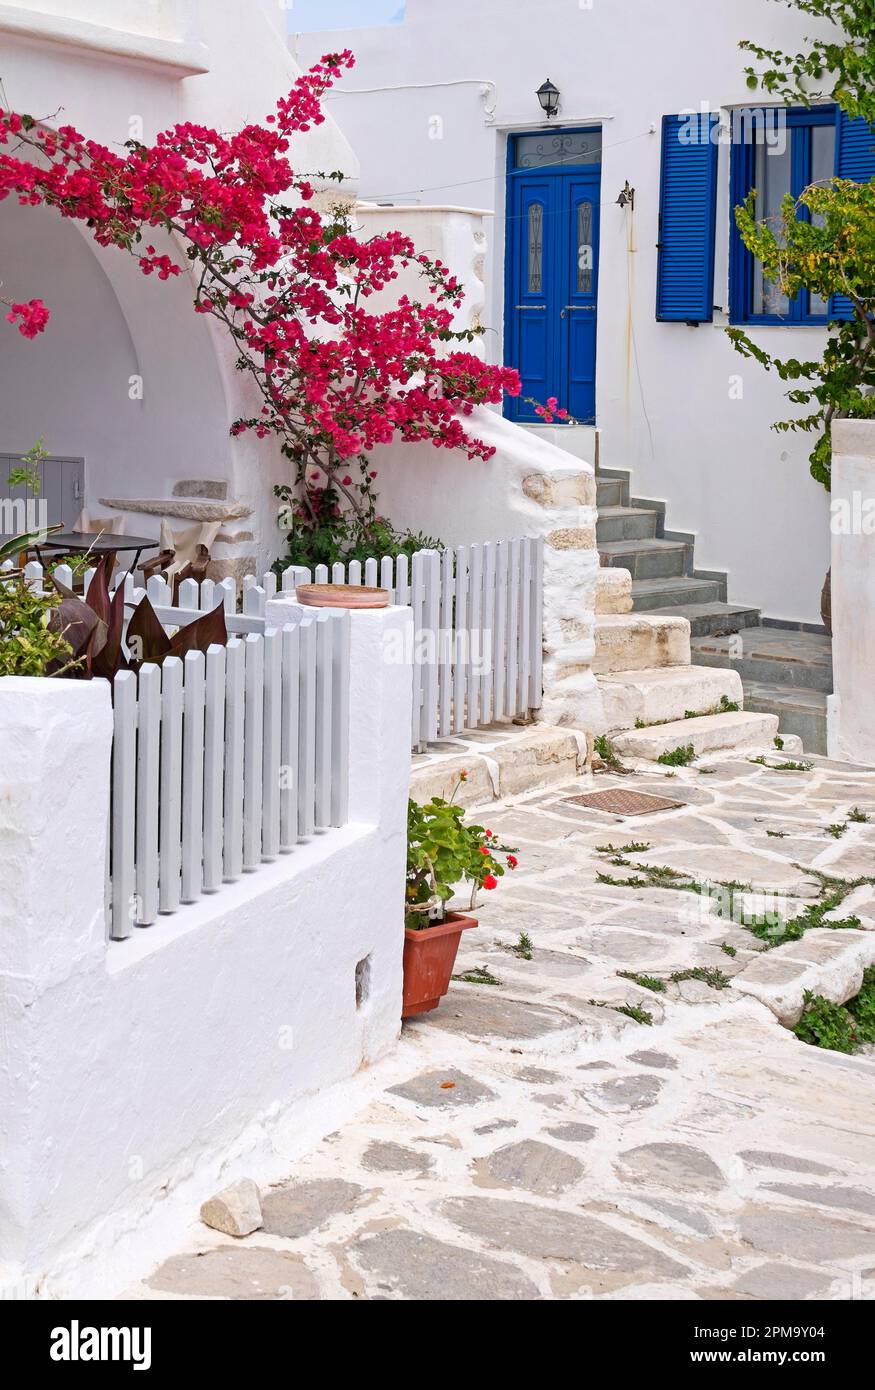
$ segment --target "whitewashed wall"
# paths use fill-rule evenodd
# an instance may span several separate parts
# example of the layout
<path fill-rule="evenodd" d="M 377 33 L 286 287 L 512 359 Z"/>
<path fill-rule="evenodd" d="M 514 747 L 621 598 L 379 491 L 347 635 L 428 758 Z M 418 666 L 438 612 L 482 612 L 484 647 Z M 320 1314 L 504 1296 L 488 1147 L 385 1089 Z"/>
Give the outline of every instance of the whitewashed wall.
<path fill-rule="evenodd" d="M 44 209 L 20 208 L 14 199 L 0 203 L 0 255 L 4 294 L 13 299 L 44 297 L 53 316 L 44 335 L 27 342 L 9 325 L 0 321 L 0 451 L 24 451 L 42 434 L 52 454 L 85 456 L 88 504 L 99 513 L 98 497 L 168 498 L 177 480 L 203 478 L 227 482 L 229 494 L 251 509 L 249 517 L 228 529 L 253 533 L 251 569 L 261 571 L 281 550 L 271 486 L 288 475 L 276 446 L 245 435 L 232 442 L 227 432 L 234 418 L 256 412 L 221 331 L 192 312 L 193 286 L 187 281 L 161 283 L 143 276 L 119 250 L 100 250 L 77 226 Z M 114 149 L 132 136 L 149 141 L 174 121 L 202 121 L 222 130 L 262 120 L 300 72 L 286 45 L 285 10 L 272 0 L 199 4 L 191 0 L 63 0 L 31 0 L 0 7 L 5 99 L 16 109 L 52 120 L 51 112 Z M 306 174 L 343 168 L 355 185 L 356 156 L 332 118 L 292 143 L 292 162 Z M 158 519 L 131 513 L 128 532 L 158 536 Z M 129 396 L 129 378 L 142 377 L 142 399 Z"/>
<path fill-rule="evenodd" d="M 872 673 L 875 668 L 875 506 L 875 421 L 843 420 L 833 426 L 831 607 L 834 692 L 827 701 L 828 748 L 831 757 L 875 764 L 875 730 Z"/>
<path fill-rule="evenodd" d="M 457 331 L 479 330 L 483 326 L 486 307 L 486 275 L 487 240 L 483 220 L 489 215 L 478 210 L 442 205 L 383 208 L 360 202 L 355 209 L 356 225 L 365 239 L 397 229 L 410 237 L 419 253 L 452 268 L 464 292 L 463 304 L 453 315 L 453 328 Z M 427 298 L 428 284 L 413 264 L 405 269 L 400 269 L 397 277 L 387 289 L 368 298 L 368 312 L 385 312 L 393 307 L 401 296 L 406 295 L 414 300 Z M 486 347 L 483 338 L 476 338 L 470 343 L 463 344 L 464 348 L 485 359 Z M 445 346 L 449 352 L 459 345 L 451 342 Z"/>
<path fill-rule="evenodd" d="M 409 652 L 409 609 L 352 615 L 350 698 L 350 825 L 312 838 L 287 855 L 120 943 L 105 941 L 104 882 L 112 720 L 107 684 L 8 678 L 0 680 L 0 1032 L 0 1110 L 4 1135 L 0 1163 L 0 1287 L 43 1287 L 53 1293 L 106 1297 L 182 1237 L 195 1208 L 217 1188 L 247 1172 L 264 1182 L 277 1180 L 302 1134 L 324 1121 L 323 1134 L 339 1121 L 331 1088 L 389 1049 L 400 1030 L 403 887 L 411 714 L 409 669 L 385 663 L 385 651 Z M 370 957 L 368 997 L 356 1007 L 355 965 Z M 271 622 L 283 619 L 281 602 L 268 612 Z"/>
<path fill-rule="evenodd" d="M 544 537 L 544 701 L 538 717 L 548 723 L 601 731 L 603 719 L 600 697 L 591 666 L 594 650 L 595 593 L 599 562 L 595 539 L 595 483 L 593 463 L 572 455 L 482 406 L 464 419 L 467 432 L 495 449 L 489 461 L 470 460 L 464 452 L 397 443 L 373 451 L 381 509 L 400 527 L 408 527 L 451 545 L 534 536 Z"/>
<path fill-rule="evenodd" d="M 300 36 L 292 40 L 302 63 L 331 45 L 350 44 L 359 61 L 329 105 L 342 127 L 354 134 L 362 169 L 361 197 L 382 201 L 460 204 L 494 210 L 487 270 L 486 341 L 491 361 L 501 358 L 503 329 L 504 177 L 508 133 L 541 125 L 535 90 L 548 75 L 562 91 L 562 123 L 604 125 L 597 399 L 603 466 L 632 468 L 635 494 L 669 500 L 668 526 L 696 533 L 696 565 L 728 571 L 730 598 L 763 606 L 768 616 L 819 622 L 819 593 L 829 561 L 828 498 L 806 469 L 810 442 L 769 431 L 769 424 L 787 413 L 780 382 L 735 355 L 724 334 L 728 296 L 728 150 L 721 150 L 715 321 L 695 328 L 656 322 L 654 312 L 661 117 L 682 109 L 751 104 L 737 42 L 746 37 L 796 50 L 815 23 L 770 0 L 735 0 L 730 6 L 682 0 L 655 6 L 651 0 L 542 0 L 535 8 L 526 0 L 409 0 L 404 23 L 386 28 Z M 802 357 L 820 351 L 822 330 L 763 327 L 752 335 L 767 349 Z M 623 212 L 614 201 L 627 178 L 636 191 L 635 213 Z M 743 400 L 731 396 L 735 376 L 742 377 Z"/>

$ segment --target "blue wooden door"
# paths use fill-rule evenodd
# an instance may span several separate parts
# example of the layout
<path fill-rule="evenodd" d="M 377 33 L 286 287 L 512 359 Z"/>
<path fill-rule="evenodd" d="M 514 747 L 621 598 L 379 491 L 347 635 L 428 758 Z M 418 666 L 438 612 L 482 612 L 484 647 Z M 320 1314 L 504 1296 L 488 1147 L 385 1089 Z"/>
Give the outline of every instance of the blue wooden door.
<path fill-rule="evenodd" d="M 561 408 L 583 423 L 595 422 L 595 387 L 600 167 L 600 140 L 598 132 L 557 132 L 555 138 L 527 136 L 512 140 L 508 186 L 506 337 L 505 362 L 519 370 L 524 384 L 520 398 L 507 399 L 507 416 L 523 422 L 539 420 L 530 397 L 538 404 L 555 395 Z"/>

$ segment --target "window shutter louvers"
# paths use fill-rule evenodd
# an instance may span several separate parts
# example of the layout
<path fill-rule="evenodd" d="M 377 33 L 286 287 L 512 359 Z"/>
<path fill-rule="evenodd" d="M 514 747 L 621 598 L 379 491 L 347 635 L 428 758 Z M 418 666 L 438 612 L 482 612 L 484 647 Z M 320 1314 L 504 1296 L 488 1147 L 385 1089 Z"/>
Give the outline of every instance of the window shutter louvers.
<path fill-rule="evenodd" d="M 875 129 L 863 118 L 851 119 L 840 109 L 837 113 L 835 172 L 837 177 L 863 183 L 875 178 Z M 830 304 L 829 317 L 839 319 L 853 319 L 854 313 L 852 302 L 845 295 L 833 295 Z"/>
<path fill-rule="evenodd" d="M 656 318 L 663 321 L 701 322 L 711 320 L 713 315 L 714 237 L 717 176 L 716 112 L 697 115 L 672 115 L 663 117 L 659 225 Z"/>

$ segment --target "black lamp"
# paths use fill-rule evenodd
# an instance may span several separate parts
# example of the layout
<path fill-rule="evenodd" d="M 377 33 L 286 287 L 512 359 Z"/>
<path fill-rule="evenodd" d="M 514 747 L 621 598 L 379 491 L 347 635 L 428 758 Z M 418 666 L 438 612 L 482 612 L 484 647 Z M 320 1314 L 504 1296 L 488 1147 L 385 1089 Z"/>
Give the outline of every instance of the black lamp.
<path fill-rule="evenodd" d="M 558 111 L 560 94 L 559 90 L 548 78 L 537 90 L 537 97 L 542 108 L 548 118 L 555 116 Z"/>

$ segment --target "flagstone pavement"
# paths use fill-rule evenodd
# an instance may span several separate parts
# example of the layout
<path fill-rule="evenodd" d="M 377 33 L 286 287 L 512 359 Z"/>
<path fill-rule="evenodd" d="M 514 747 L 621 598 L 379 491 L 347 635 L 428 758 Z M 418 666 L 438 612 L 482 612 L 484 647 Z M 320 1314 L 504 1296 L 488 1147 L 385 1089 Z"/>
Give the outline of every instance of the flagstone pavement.
<path fill-rule="evenodd" d="M 763 1003 L 732 984 L 769 944 L 729 916 L 719 883 L 748 883 L 786 918 L 818 900 L 828 879 L 875 876 L 875 770 L 813 758 L 809 772 L 776 771 L 738 755 L 722 755 L 673 771 L 640 764 L 631 776 L 608 773 L 492 805 L 471 816 L 519 848 L 520 866 L 479 909 L 480 927 L 463 936 L 454 984 L 438 1011 L 405 1024 L 397 1051 L 361 1077 L 362 1109 L 293 1166 L 285 1182 L 263 1193 L 264 1227 L 239 1242 L 193 1221 L 189 1244 L 123 1298 L 335 1299 L 875 1299 L 875 1056 L 831 1053 L 799 1042 Z M 568 802 L 571 795 L 611 786 L 661 793 L 682 803 L 677 810 L 621 819 Z M 618 856 L 636 865 L 666 866 L 718 885 L 715 896 L 648 884 L 646 870 L 613 864 L 606 844 L 639 846 Z M 854 914 L 875 934 L 875 885 L 855 886 L 836 916 Z M 652 975 L 666 986 L 656 993 L 617 972 Z M 704 966 L 711 980 L 668 978 Z M 645 887 L 604 881 L 632 877 Z M 820 945 L 831 932 L 807 932 Z"/>

